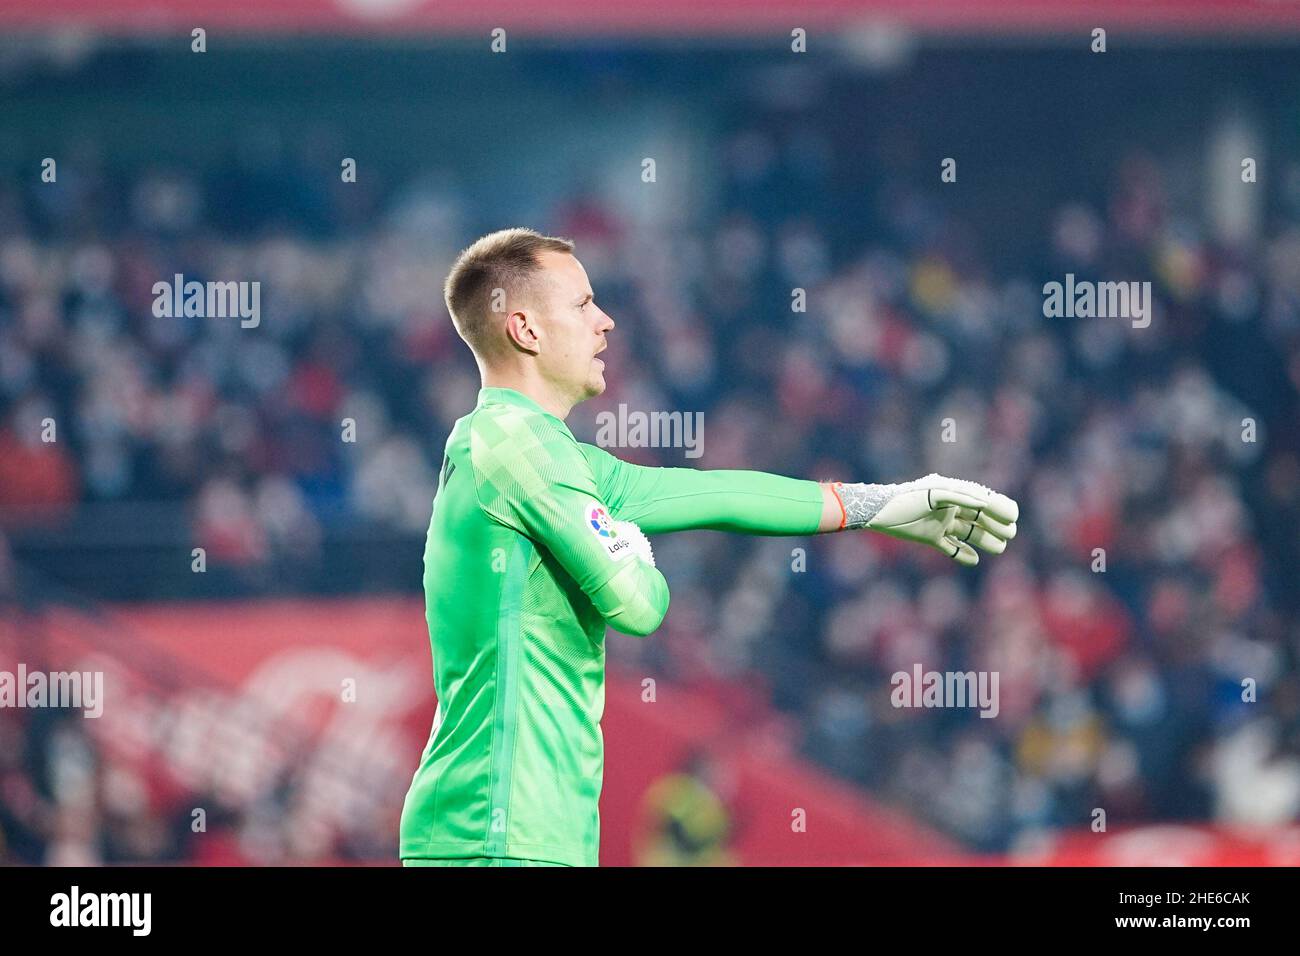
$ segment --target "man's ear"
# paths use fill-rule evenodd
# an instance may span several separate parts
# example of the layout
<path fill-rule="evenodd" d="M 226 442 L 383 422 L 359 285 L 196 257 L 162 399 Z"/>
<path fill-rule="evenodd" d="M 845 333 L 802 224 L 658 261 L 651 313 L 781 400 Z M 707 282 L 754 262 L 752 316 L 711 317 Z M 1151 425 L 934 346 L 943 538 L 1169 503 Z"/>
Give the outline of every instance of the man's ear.
<path fill-rule="evenodd" d="M 515 311 L 507 315 L 505 321 L 505 329 L 507 337 L 516 348 L 531 354 L 538 354 L 540 350 L 540 337 L 538 333 L 536 318 L 527 312 Z"/>

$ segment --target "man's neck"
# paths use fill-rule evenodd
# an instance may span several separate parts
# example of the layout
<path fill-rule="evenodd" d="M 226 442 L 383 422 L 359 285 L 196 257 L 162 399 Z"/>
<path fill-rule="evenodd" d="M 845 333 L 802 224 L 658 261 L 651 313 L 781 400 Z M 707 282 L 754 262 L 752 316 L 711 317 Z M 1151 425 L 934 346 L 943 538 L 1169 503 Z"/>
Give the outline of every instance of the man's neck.
<path fill-rule="evenodd" d="M 562 420 L 566 418 L 572 407 L 573 403 L 559 396 L 543 382 L 533 377 L 500 370 L 481 369 L 482 386 L 486 388 L 507 388 L 519 392 L 535 402 L 546 411 Z"/>

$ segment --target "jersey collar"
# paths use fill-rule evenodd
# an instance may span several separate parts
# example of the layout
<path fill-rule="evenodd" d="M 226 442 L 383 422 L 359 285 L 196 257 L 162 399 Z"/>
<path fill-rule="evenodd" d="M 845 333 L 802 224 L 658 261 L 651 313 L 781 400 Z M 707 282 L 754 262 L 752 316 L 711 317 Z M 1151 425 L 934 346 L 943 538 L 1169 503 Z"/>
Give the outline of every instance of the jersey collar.
<path fill-rule="evenodd" d="M 490 402 L 498 402 L 513 405 L 549 415 L 538 403 L 522 393 L 514 389 L 499 387 L 482 387 L 478 394 L 477 404 L 481 406 Z"/>

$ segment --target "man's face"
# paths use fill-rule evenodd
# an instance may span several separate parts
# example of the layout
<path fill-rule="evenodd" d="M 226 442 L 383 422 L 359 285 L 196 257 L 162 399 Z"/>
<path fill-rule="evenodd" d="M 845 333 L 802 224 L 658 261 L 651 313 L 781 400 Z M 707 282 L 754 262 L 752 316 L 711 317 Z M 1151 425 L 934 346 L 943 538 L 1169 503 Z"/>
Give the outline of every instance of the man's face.
<path fill-rule="evenodd" d="M 606 387 L 603 374 L 604 362 L 595 356 L 606 348 L 605 333 L 615 327 L 614 321 L 595 304 L 593 291 L 584 268 L 576 258 L 569 253 L 545 252 L 538 257 L 541 268 L 535 287 L 540 310 L 538 363 L 543 375 L 562 394 L 578 402 L 602 393 Z"/>

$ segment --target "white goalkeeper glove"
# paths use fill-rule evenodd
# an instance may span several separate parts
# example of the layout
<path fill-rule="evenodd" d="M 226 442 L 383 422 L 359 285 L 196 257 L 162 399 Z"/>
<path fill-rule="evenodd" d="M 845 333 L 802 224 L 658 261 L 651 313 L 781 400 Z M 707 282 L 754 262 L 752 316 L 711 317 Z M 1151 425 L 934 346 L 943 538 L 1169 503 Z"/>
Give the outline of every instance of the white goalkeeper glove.
<path fill-rule="evenodd" d="M 636 523 L 628 521 L 614 521 L 613 528 L 619 537 L 628 539 L 632 545 L 632 553 L 644 559 L 653 567 L 656 565 L 651 545 L 649 541 Z"/>
<path fill-rule="evenodd" d="M 977 483 L 931 474 L 923 478 L 900 484 L 850 484 L 835 482 L 832 486 L 844 510 L 844 528 L 870 528 L 900 539 L 925 544 L 940 550 L 963 566 L 975 566 L 979 560 L 975 547 L 995 555 L 1002 553 L 1017 531 L 1018 505 L 1014 500 Z"/>

